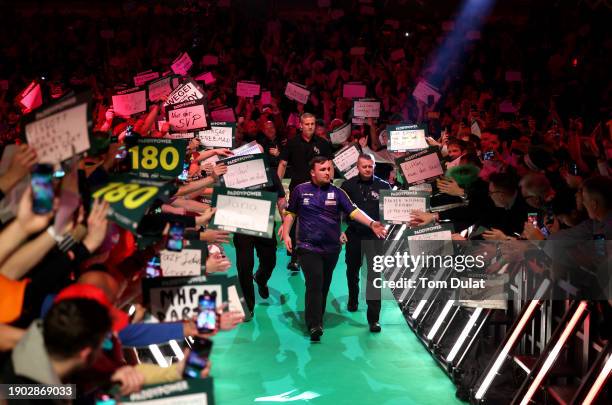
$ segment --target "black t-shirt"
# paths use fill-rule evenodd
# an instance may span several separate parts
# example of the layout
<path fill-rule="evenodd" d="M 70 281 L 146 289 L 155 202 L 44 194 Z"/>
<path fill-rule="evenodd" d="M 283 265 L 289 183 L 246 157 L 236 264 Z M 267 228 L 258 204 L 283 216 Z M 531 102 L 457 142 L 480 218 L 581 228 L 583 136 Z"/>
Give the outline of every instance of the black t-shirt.
<path fill-rule="evenodd" d="M 368 180 L 362 180 L 359 175 L 344 182 L 341 187 L 346 193 L 352 202 L 374 220 L 379 220 L 380 214 L 379 208 L 380 200 L 380 191 L 392 189 L 389 183 L 375 176 Z M 372 233 L 368 227 L 352 220 L 348 220 L 349 227 L 360 234 L 368 235 Z"/>
<path fill-rule="evenodd" d="M 310 173 L 309 162 L 315 157 L 321 155 L 329 158 L 333 158 L 333 154 L 331 144 L 327 141 L 314 135 L 309 142 L 304 140 L 300 133 L 287 143 L 287 147 L 282 150 L 280 156 L 281 160 L 287 161 L 292 167 L 293 173 L 289 188 L 291 190 L 299 184 L 306 182 L 310 180 Z"/>

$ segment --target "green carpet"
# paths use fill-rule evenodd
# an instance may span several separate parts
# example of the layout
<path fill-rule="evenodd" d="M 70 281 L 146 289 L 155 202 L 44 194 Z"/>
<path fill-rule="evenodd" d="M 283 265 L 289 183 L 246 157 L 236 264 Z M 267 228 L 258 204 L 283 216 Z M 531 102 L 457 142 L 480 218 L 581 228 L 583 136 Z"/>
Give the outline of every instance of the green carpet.
<path fill-rule="evenodd" d="M 270 298 L 262 301 L 258 295 L 254 321 L 240 325 L 235 331 L 219 333 L 214 339 L 215 343 L 211 359 L 216 401 L 219 405 L 285 402 L 323 404 L 406 404 L 462 404 L 454 396 L 455 388 L 449 379 L 437 365 L 406 324 L 395 302 L 388 300 L 383 302 L 381 317 L 382 333 L 372 335 L 367 328 L 365 301 L 361 299 L 358 313 L 346 312 L 347 291 L 344 258 L 342 253 L 335 271 L 324 320 L 325 331 L 321 343 L 311 343 L 305 331 L 304 320 L 304 282 L 301 273 L 291 275 L 286 266 L 288 260 L 284 251 L 279 249 L 277 266 L 270 281 Z M 234 247 L 227 246 L 227 255 L 235 260 Z"/>

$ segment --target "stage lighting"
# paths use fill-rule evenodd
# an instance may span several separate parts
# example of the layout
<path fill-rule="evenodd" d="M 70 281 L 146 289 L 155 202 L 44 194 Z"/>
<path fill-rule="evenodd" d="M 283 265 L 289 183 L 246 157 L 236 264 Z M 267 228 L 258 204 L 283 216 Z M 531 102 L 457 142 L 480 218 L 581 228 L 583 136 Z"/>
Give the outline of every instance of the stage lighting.
<path fill-rule="evenodd" d="M 432 328 L 427 335 L 427 340 L 431 341 L 435 336 L 440 327 L 450 311 L 455 301 L 456 300 L 448 300 L 439 316 L 436 320 Z"/>
<path fill-rule="evenodd" d="M 469 334 L 476 322 L 482 312 L 483 308 L 480 307 L 475 309 L 461 333 L 459 337 L 453 346 L 449 354 L 446 359 L 446 363 L 451 363 L 455 358 L 459 351 L 463 345 Z"/>
<path fill-rule="evenodd" d="M 612 370 L 612 355 L 610 355 L 607 360 L 605 364 L 595 381 L 593 385 L 589 390 L 582 404 L 583 405 L 591 405 L 596 398 L 599 393 L 601 389 L 604 385 Z"/>
<path fill-rule="evenodd" d="M 153 344 L 148 346 L 151 352 L 157 363 L 160 367 L 165 368 L 169 367 L 169 365 L 158 346 L 155 344 Z"/>

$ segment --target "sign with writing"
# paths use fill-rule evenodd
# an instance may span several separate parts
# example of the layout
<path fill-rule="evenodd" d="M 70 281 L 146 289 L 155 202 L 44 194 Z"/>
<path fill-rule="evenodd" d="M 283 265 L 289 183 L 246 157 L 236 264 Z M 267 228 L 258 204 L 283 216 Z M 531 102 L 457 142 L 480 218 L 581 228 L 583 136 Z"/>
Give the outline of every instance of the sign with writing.
<path fill-rule="evenodd" d="M 429 148 L 429 149 L 396 159 L 396 165 L 399 167 L 407 185 L 413 185 L 429 181 L 444 174 L 438 148 Z"/>
<path fill-rule="evenodd" d="M 158 79 L 160 75 L 159 72 L 154 72 L 148 71 L 150 72 L 144 72 L 140 73 L 134 77 L 134 80 L 135 86 L 142 86 L 147 83 L 153 80 Z"/>
<path fill-rule="evenodd" d="M 381 103 L 372 99 L 363 99 L 359 100 L 354 100 L 354 116 L 364 118 L 378 118 L 380 115 L 380 111 Z"/>
<path fill-rule="evenodd" d="M 348 172 L 342 173 L 342 175 L 346 181 L 358 175 L 359 174 L 357 166 L 356 165 L 347 171 Z"/>
<path fill-rule="evenodd" d="M 121 398 L 119 403 L 124 404 L 174 405 L 184 405 L 188 404 L 209 405 L 214 405 L 214 395 L 213 378 L 209 377 L 204 379 L 197 378 L 193 379 L 186 379 L 158 385 L 148 385 L 143 387 L 141 391 L 129 395 Z M 97 401 L 101 403 L 105 401 Z"/>
<path fill-rule="evenodd" d="M 300 84 L 292 82 L 288 82 L 285 91 L 285 96 L 291 100 L 293 100 L 305 104 L 307 103 L 310 95 L 310 91 L 304 86 Z"/>
<path fill-rule="evenodd" d="M 161 100 L 164 97 L 169 96 L 172 92 L 179 84 L 179 78 L 175 76 L 168 76 L 152 81 L 147 84 L 148 93 L 148 97 L 149 101 L 153 102 Z"/>
<path fill-rule="evenodd" d="M 341 144 L 347 140 L 351 134 L 351 123 L 346 123 L 334 129 L 330 134 L 330 137 L 332 144 L 337 145 Z"/>
<path fill-rule="evenodd" d="M 176 131 L 197 131 L 209 128 L 210 126 L 207 117 L 206 105 L 203 98 L 199 100 L 193 100 L 171 105 L 166 108 L 166 119 L 170 126 L 171 130 Z"/>
<path fill-rule="evenodd" d="M 200 276 L 205 274 L 205 267 L 208 250 L 206 243 L 198 240 L 183 240 L 184 247 L 181 251 L 160 250 L 160 260 L 163 277 L 191 277 Z"/>
<path fill-rule="evenodd" d="M 343 85 L 343 97 L 348 99 L 363 98 L 366 96 L 366 86 L 360 83 L 347 83 Z"/>
<path fill-rule="evenodd" d="M 192 67 L 193 63 L 187 52 L 183 52 L 172 62 L 171 69 L 175 74 L 186 75 L 191 67 Z"/>
<path fill-rule="evenodd" d="M 435 254 L 441 256 L 454 254 L 454 249 L 452 241 L 453 225 L 446 223 L 441 224 L 436 224 L 415 228 L 406 228 L 403 237 L 407 238 L 409 251 L 413 254 L 417 255 L 425 253 L 428 254 Z"/>
<path fill-rule="evenodd" d="M 32 81 L 29 86 L 19 94 L 16 99 L 24 111 L 25 112 L 29 112 L 41 106 L 43 101 L 42 96 L 41 85 L 36 81 Z"/>
<path fill-rule="evenodd" d="M 336 169 L 342 174 L 346 173 L 356 165 L 360 152 L 359 146 L 355 143 L 351 143 L 334 154 L 333 163 Z"/>
<path fill-rule="evenodd" d="M 238 97 L 242 97 L 251 98 L 260 94 L 260 85 L 255 82 L 247 81 L 238 81 L 237 86 L 236 93 Z"/>
<path fill-rule="evenodd" d="M 237 190 L 231 189 L 215 188 L 212 197 L 212 206 L 216 207 L 216 211 L 212 222 L 208 226 L 213 229 L 220 229 L 236 233 L 257 236 L 266 238 L 270 238 L 274 237 L 273 232 L 275 213 L 275 206 L 277 199 L 277 193 L 259 190 Z"/>
<path fill-rule="evenodd" d="M 404 190 L 380 190 L 380 217 L 382 222 L 386 224 L 402 224 L 410 222 L 410 215 L 411 211 L 421 211 L 426 212 L 429 208 L 429 194 L 424 192 Z"/>
<path fill-rule="evenodd" d="M 140 138 L 137 145 L 129 148 L 129 152 L 131 156 L 131 167 L 133 172 L 137 173 L 139 177 L 148 178 L 153 178 L 174 179 L 182 173 L 188 141 L 175 139 L 144 138 Z"/>
<path fill-rule="evenodd" d="M 425 127 L 417 125 L 389 125 L 387 128 L 387 132 L 389 136 L 388 146 L 388 150 L 401 152 L 425 149 L 429 147 L 426 140 L 426 134 Z"/>
<path fill-rule="evenodd" d="M 270 173 L 270 169 L 267 160 L 266 155 L 260 153 L 258 154 L 251 154 L 236 156 L 220 160 L 219 163 L 226 163 L 228 172 L 220 177 L 221 185 L 228 188 L 241 189 L 255 189 L 269 186 L 273 183 Z"/>
<path fill-rule="evenodd" d="M 113 109 L 115 114 L 120 117 L 129 117 L 134 114 L 145 112 L 147 109 L 147 91 L 138 87 L 122 91 L 112 96 Z"/>
<path fill-rule="evenodd" d="M 220 122 L 231 122 L 235 123 L 236 121 L 234 111 L 231 107 L 223 106 L 223 107 L 211 110 L 210 114 L 213 121 Z"/>
<path fill-rule="evenodd" d="M 256 141 L 252 141 L 247 144 L 245 144 L 231 151 L 235 155 L 233 156 L 238 156 L 250 154 L 258 154 L 263 152 L 260 148 L 260 147 Z"/>
<path fill-rule="evenodd" d="M 63 100 L 35 114 L 32 122 L 25 125 L 25 132 L 27 143 L 35 148 L 40 163 L 54 164 L 68 159 L 74 155 L 87 151 L 90 147 L 89 132 L 91 125 L 91 118 L 88 111 L 89 94 L 85 94 Z"/>
<path fill-rule="evenodd" d="M 134 232 L 137 228 L 138 224 L 151 204 L 157 199 L 166 200 L 170 197 L 174 187 L 168 182 L 150 180 L 127 176 L 120 176 L 112 179 L 109 183 L 95 191 L 92 195 L 92 198 L 102 198 L 111 204 L 107 218 L 120 226 L 130 231 Z"/>
<path fill-rule="evenodd" d="M 235 141 L 235 133 L 236 127 L 235 123 L 227 122 L 211 122 L 211 130 L 200 131 L 197 136 L 200 139 L 201 145 L 207 148 L 232 148 Z"/>
<path fill-rule="evenodd" d="M 270 105 L 272 101 L 271 92 L 269 91 L 262 91 L 261 94 L 261 102 L 262 106 L 269 105 Z"/>
<path fill-rule="evenodd" d="M 201 74 L 196 77 L 195 78 L 196 81 L 204 81 L 205 84 L 208 85 L 212 84 L 216 82 L 216 79 L 212 73 L 213 72 L 206 72 Z"/>
<path fill-rule="evenodd" d="M 145 305 L 149 307 L 153 322 L 173 322 L 193 319 L 197 314 L 199 296 L 203 295 L 205 291 L 216 292 L 216 308 L 221 308 L 223 302 L 229 302 L 228 310 L 241 312 L 246 320 L 250 319 L 250 312 L 246 308 L 246 304 L 236 276 L 216 273 L 198 277 L 142 278 L 142 295 Z"/>
<path fill-rule="evenodd" d="M 219 60 L 218 56 L 207 54 L 209 55 L 204 55 L 202 58 L 202 65 L 207 66 L 211 66 L 218 65 L 219 61 Z"/>
<path fill-rule="evenodd" d="M 204 90 L 191 78 L 182 83 L 171 92 L 167 99 L 165 104 L 166 106 L 170 105 L 177 104 L 187 101 L 196 101 L 201 99 L 205 99 L 206 96 Z"/>
<path fill-rule="evenodd" d="M 164 138 L 171 139 L 191 139 L 196 137 L 196 133 L 194 132 L 181 132 L 179 133 L 170 133 L 164 136 Z"/>
<path fill-rule="evenodd" d="M 427 82 L 422 80 L 417 85 L 412 93 L 414 98 L 422 102 L 427 104 L 429 96 L 433 96 L 434 103 L 437 103 L 441 97 L 441 95 L 436 88 Z"/>

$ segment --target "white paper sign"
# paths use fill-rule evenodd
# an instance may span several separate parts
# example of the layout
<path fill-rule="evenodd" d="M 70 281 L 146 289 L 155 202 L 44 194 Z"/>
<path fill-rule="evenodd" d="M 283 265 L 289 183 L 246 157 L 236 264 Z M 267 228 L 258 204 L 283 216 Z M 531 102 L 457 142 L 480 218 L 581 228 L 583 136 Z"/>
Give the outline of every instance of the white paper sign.
<path fill-rule="evenodd" d="M 310 91 L 304 87 L 292 82 L 288 82 L 285 91 L 285 96 L 290 99 L 299 102 L 303 104 L 307 103 L 310 95 Z"/>
<path fill-rule="evenodd" d="M 149 82 L 158 78 L 160 77 L 159 72 L 149 72 L 145 73 L 141 73 L 135 76 L 134 79 L 135 86 L 141 86 Z"/>
<path fill-rule="evenodd" d="M 256 141 L 253 141 L 249 143 L 232 150 L 234 156 L 240 156 L 250 154 L 257 154 L 262 153 L 260 148 Z"/>
<path fill-rule="evenodd" d="M 216 303 L 217 307 L 221 307 L 223 298 L 222 291 L 222 285 L 218 284 L 211 284 L 209 285 L 186 285 L 158 287 L 150 289 L 150 304 L 151 314 L 154 319 L 163 322 L 180 321 L 197 317 L 198 297 L 208 291 L 209 293 L 216 292 Z"/>
<path fill-rule="evenodd" d="M 385 221 L 394 222 L 410 222 L 410 211 L 420 211 L 424 212 L 427 210 L 426 197 L 392 196 L 385 196 L 383 204 L 383 217 Z"/>
<path fill-rule="evenodd" d="M 193 132 L 181 132 L 179 133 L 170 133 L 164 136 L 164 138 L 173 139 L 191 139 L 195 137 L 197 133 Z"/>
<path fill-rule="evenodd" d="M 378 101 L 371 101 L 359 100 L 354 102 L 354 116 L 362 118 L 370 118 L 368 117 L 378 118 L 380 115 L 380 111 L 381 103 Z"/>
<path fill-rule="evenodd" d="M 434 103 L 437 103 L 440 98 L 441 98 L 441 94 L 431 85 L 425 81 L 420 81 L 413 92 L 413 96 L 418 100 L 424 103 L 428 103 L 428 96 L 432 95 L 434 98 Z"/>
<path fill-rule="evenodd" d="M 196 77 L 195 78 L 196 81 L 205 81 L 203 82 L 207 85 L 215 83 L 216 79 L 212 73 L 213 72 L 206 72 L 201 74 Z"/>
<path fill-rule="evenodd" d="M 437 153 L 431 153 L 418 158 L 401 163 L 400 166 L 407 182 L 410 183 L 416 183 L 431 178 L 442 175 L 444 172 L 438 157 Z"/>
<path fill-rule="evenodd" d="M 187 52 L 184 52 L 176 58 L 173 62 L 171 66 L 172 71 L 177 74 L 182 75 L 186 75 L 191 67 L 192 67 L 193 63 Z"/>
<path fill-rule="evenodd" d="M 342 172 L 347 172 L 353 166 L 356 164 L 360 153 L 358 149 L 355 145 L 351 145 L 351 146 L 336 153 L 333 161 L 336 167 Z"/>
<path fill-rule="evenodd" d="M 171 94 L 173 89 L 178 83 L 178 78 L 168 77 L 155 81 L 148 84 L 148 97 L 151 102 L 157 101 Z"/>
<path fill-rule="evenodd" d="M 412 151 L 424 149 L 429 147 L 426 140 L 425 134 L 425 130 L 421 128 L 392 130 L 388 130 L 389 138 L 389 150 L 396 151 Z"/>
<path fill-rule="evenodd" d="M 215 123 L 213 122 L 210 130 L 200 131 L 197 136 L 200 139 L 202 146 L 210 148 L 231 148 L 233 144 L 232 142 L 233 136 L 233 126 L 215 126 Z"/>
<path fill-rule="evenodd" d="M 347 180 L 351 179 L 351 178 L 355 177 L 359 174 L 357 166 L 355 165 L 348 171 L 343 174 L 343 177 Z"/>
<path fill-rule="evenodd" d="M 190 101 L 199 100 L 204 98 L 204 94 L 199 88 L 196 83 L 190 80 L 183 83 L 178 87 L 172 91 L 172 92 L 168 97 L 165 104 L 166 106 L 181 103 L 185 101 Z"/>
<path fill-rule="evenodd" d="M 219 226 L 240 228 L 262 232 L 267 232 L 271 205 L 271 201 L 256 199 L 223 195 L 217 195 L 217 208 L 214 219 L 214 223 Z"/>
<path fill-rule="evenodd" d="M 175 108 L 167 110 L 167 120 L 170 126 L 173 131 L 191 131 L 203 129 L 208 127 L 205 108 L 203 104 L 196 101 L 189 101 L 185 103 L 177 104 Z"/>
<path fill-rule="evenodd" d="M 254 82 L 248 82 L 242 81 L 237 83 L 237 96 L 240 97 L 252 98 L 253 97 L 260 94 L 260 85 Z"/>
<path fill-rule="evenodd" d="M 202 255 L 202 251 L 199 249 L 184 249 L 179 252 L 177 251 L 164 250 L 160 251 L 160 258 L 162 273 L 163 277 L 176 277 L 197 276 L 201 275 Z"/>
<path fill-rule="evenodd" d="M 244 162 L 233 164 L 227 166 L 227 172 L 223 176 L 226 188 L 242 189 L 266 183 L 267 179 L 265 164 L 263 159 L 257 159 L 255 160 L 249 160 Z M 266 222 L 266 230 L 267 228 L 267 220 Z"/>
<path fill-rule="evenodd" d="M 227 107 L 225 108 L 217 109 L 210 112 L 212 120 L 222 122 L 220 121 L 227 122 L 236 122 L 236 120 L 233 109 L 231 107 Z"/>
<path fill-rule="evenodd" d="M 87 110 L 87 103 L 83 103 L 38 120 L 26 125 L 25 128 L 27 143 L 35 148 L 40 163 L 47 163 L 54 164 L 65 160 L 76 154 L 87 151 L 90 147 L 90 143 L 88 133 Z"/>
<path fill-rule="evenodd" d="M 134 114 L 141 113 L 147 110 L 147 98 L 145 90 L 141 90 L 130 92 L 132 90 L 128 90 L 128 93 L 124 94 L 119 94 L 112 96 L 113 109 L 115 114 L 120 117 L 129 117 Z"/>
<path fill-rule="evenodd" d="M 330 133 L 330 137 L 332 144 L 337 145 L 341 144 L 347 140 L 351 134 L 351 123 L 347 123 L 337 128 L 332 132 Z"/>
<path fill-rule="evenodd" d="M 366 96 L 366 86 L 360 83 L 347 83 L 343 85 L 343 97 L 348 99 L 363 98 Z"/>

